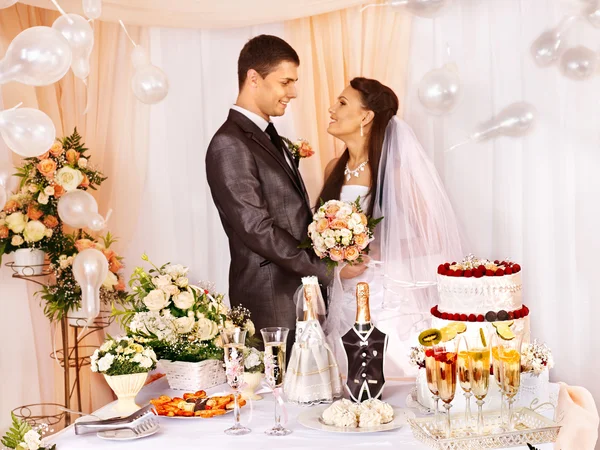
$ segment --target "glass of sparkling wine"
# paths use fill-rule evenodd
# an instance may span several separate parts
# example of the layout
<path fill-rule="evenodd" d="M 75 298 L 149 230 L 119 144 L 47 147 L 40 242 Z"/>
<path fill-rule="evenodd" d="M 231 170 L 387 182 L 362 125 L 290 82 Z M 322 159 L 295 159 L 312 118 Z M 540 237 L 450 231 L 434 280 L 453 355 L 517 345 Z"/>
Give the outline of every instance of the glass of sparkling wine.
<path fill-rule="evenodd" d="M 450 413 L 451 403 L 455 396 L 457 380 L 457 357 L 456 346 L 453 340 L 434 347 L 434 356 L 436 363 L 436 378 L 438 394 L 439 398 L 443 401 L 446 412 L 446 438 L 451 438 L 451 426 Z"/>
<path fill-rule="evenodd" d="M 504 428 L 505 420 L 505 398 L 504 391 L 501 379 L 501 370 L 499 354 L 499 349 L 503 344 L 503 340 L 496 334 L 492 336 L 491 349 L 492 363 L 493 375 L 496 383 L 500 391 L 501 395 L 501 427 Z"/>
<path fill-rule="evenodd" d="M 508 427 L 509 431 L 515 430 L 515 418 L 513 410 L 513 404 L 517 393 L 520 387 L 521 359 L 521 353 L 522 335 L 518 334 L 512 340 L 504 341 L 504 344 L 498 348 L 498 353 L 500 362 L 501 380 L 504 393 L 507 398 L 508 408 Z"/>
<path fill-rule="evenodd" d="M 484 432 L 484 421 L 482 408 L 489 389 L 490 363 L 490 358 L 491 354 L 490 347 L 489 333 L 481 327 L 477 335 L 472 335 L 467 338 L 468 352 L 468 359 L 470 378 L 471 390 L 476 399 L 478 407 L 477 434 L 482 435 Z"/>
<path fill-rule="evenodd" d="M 469 365 L 468 360 L 468 348 L 466 339 L 462 335 L 458 342 L 457 357 L 458 379 L 464 395 L 466 404 L 465 411 L 465 426 L 469 430 L 472 419 L 470 399 L 472 395 L 471 389 Z"/>
<path fill-rule="evenodd" d="M 292 431 L 281 426 L 281 419 L 277 405 L 281 398 L 280 389 L 284 381 L 286 366 L 286 345 L 289 329 L 281 327 L 272 327 L 270 328 L 264 328 L 260 330 L 263 338 L 265 349 L 264 359 L 265 371 L 265 379 L 269 387 L 273 389 L 275 397 L 275 426 L 264 432 L 268 435 L 281 436 L 289 435 Z"/>
<path fill-rule="evenodd" d="M 246 331 L 236 327 L 229 329 L 221 329 L 220 335 L 223 342 L 226 373 L 227 381 L 234 391 L 234 425 L 223 432 L 229 435 L 244 435 L 250 433 L 252 430 L 240 424 L 239 390 L 243 384 L 244 366 L 244 361 L 243 350 L 245 345 Z"/>
<path fill-rule="evenodd" d="M 439 400 L 437 383 L 436 374 L 437 369 L 436 366 L 435 351 L 435 347 L 430 347 L 425 349 L 425 364 L 427 385 L 432 395 L 434 402 L 435 408 L 434 415 L 434 424 L 437 428 L 439 424 Z"/>

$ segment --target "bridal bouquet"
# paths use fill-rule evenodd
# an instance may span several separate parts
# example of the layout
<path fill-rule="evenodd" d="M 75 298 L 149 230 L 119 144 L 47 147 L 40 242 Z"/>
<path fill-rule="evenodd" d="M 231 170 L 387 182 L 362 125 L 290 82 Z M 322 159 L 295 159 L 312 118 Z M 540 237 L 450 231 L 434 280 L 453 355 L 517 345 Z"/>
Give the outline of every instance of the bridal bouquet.
<path fill-rule="evenodd" d="M 340 261 L 351 264 L 362 261 L 362 255 L 368 253 L 368 245 L 373 239 L 373 232 L 375 227 L 383 218 L 375 219 L 366 217 L 361 208 L 358 198 L 354 203 L 350 203 L 337 200 L 331 200 L 321 205 L 313 217 L 313 221 L 308 228 L 308 235 L 311 241 L 310 245 L 318 256 L 326 261 L 328 267 L 336 267 Z"/>

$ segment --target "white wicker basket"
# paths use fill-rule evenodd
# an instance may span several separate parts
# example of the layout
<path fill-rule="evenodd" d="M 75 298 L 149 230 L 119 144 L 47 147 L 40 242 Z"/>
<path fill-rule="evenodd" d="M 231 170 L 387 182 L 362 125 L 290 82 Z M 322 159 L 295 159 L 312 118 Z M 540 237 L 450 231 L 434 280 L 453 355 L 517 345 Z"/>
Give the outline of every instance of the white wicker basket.
<path fill-rule="evenodd" d="M 170 388 L 176 390 L 184 390 L 190 392 L 195 392 L 199 390 L 204 390 L 226 382 L 226 378 L 222 361 L 212 359 L 195 363 L 178 361 L 162 360 L 158 362 L 165 371 Z"/>

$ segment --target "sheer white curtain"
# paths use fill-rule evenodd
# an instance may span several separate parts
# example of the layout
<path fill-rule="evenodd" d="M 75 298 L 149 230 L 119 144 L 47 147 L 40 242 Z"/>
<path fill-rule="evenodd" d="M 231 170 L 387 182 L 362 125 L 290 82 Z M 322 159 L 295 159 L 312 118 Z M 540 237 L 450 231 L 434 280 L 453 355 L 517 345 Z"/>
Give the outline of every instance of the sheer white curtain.
<path fill-rule="evenodd" d="M 227 117 L 229 108 L 235 101 L 237 94 L 237 59 L 240 51 L 247 40 L 256 35 L 264 33 L 283 36 L 283 23 L 262 26 L 224 30 L 150 29 L 152 60 L 166 71 L 170 81 L 170 91 L 166 100 L 151 109 L 147 178 L 142 199 L 142 207 L 134 237 L 125 250 L 128 272 L 141 263 L 140 256 L 144 251 L 157 265 L 166 262 L 180 263 L 191 267 L 190 280 L 209 280 L 214 282 L 219 291 L 225 293 L 228 287 L 229 247 L 206 181 L 205 166 L 205 153 L 211 138 Z M 280 120 L 275 121 L 280 135 L 295 136 L 291 127 L 292 118 L 289 112 Z"/>
<path fill-rule="evenodd" d="M 531 310 L 532 335 L 550 346 L 556 359 L 556 368 L 551 371 L 552 379 L 587 387 L 600 402 L 600 386 L 595 379 L 600 366 L 597 356 L 600 351 L 596 328 L 600 300 L 595 284 L 599 249 L 600 210 L 597 205 L 600 192 L 600 136 L 599 77 L 583 82 L 570 81 L 559 74 L 556 67 L 538 69 L 529 54 L 530 45 L 541 32 L 556 25 L 568 10 L 568 2 L 512 0 L 494 1 L 461 0 L 453 3 L 444 15 L 435 20 L 415 19 L 413 24 L 408 95 L 404 116 L 434 159 L 470 239 L 472 252 L 482 257 L 501 258 L 509 257 L 523 265 L 524 300 Z M 539 121 L 533 133 L 523 139 L 500 138 L 482 143 L 467 145 L 447 154 L 444 150 L 465 138 L 477 124 L 497 113 L 506 105 L 522 99 L 531 103 L 539 110 Z M 426 114 L 417 97 L 417 84 L 427 71 L 446 62 L 446 42 L 459 68 L 463 84 L 463 98 L 454 113 L 444 118 L 436 118 Z M 600 31 L 581 21 L 568 34 L 569 45 L 586 45 L 596 51 Z"/>

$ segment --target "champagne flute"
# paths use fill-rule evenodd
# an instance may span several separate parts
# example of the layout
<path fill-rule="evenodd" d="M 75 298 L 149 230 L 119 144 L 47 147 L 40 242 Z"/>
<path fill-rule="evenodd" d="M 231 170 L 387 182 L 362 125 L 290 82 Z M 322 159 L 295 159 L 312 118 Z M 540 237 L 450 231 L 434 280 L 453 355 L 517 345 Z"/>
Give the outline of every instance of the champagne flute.
<path fill-rule="evenodd" d="M 478 333 L 467 337 L 468 356 L 471 390 L 476 399 L 478 407 L 477 434 L 482 435 L 484 431 L 484 422 L 482 409 L 486 395 L 487 397 L 489 386 L 490 364 L 490 345 L 489 334 L 481 327 Z"/>
<path fill-rule="evenodd" d="M 452 340 L 439 345 L 434 348 L 434 355 L 436 363 L 436 378 L 438 394 L 439 398 L 443 401 L 446 412 L 446 438 L 451 438 L 451 426 L 450 413 L 451 403 L 454 398 L 456 390 L 457 370 L 457 360 L 456 345 Z"/>
<path fill-rule="evenodd" d="M 469 430 L 472 418 L 470 399 L 472 395 L 471 389 L 470 376 L 468 357 L 468 348 L 466 338 L 460 335 L 457 348 L 457 362 L 459 383 L 463 391 L 465 398 L 466 405 L 465 410 L 465 428 Z"/>
<path fill-rule="evenodd" d="M 244 435 L 250 433 L 252 430 L 240 424 L 239 391 L 243 383 L 244 365 L 244 358 L 243 353 L 246 336 L 246 331 L 236 327 L 237 328 L 223 329 L 219 332 L 223 342 L 226 373 L 228 383 L 234 391 L 234 425 L 223 432 L 229 435 Z"/>
<path fill-rule="evenodd" d="M 493 375 L 496 383 L 500 391 L 501 395 L 501 423 L 500 427 L 504 430 L 505 422 L 505 396 L 501 376 L 502 372 L 500 362 L 499 353 L 499 349 L 503 344 L 503 340 L 496 334 L 492 335 L 491 349 L 492 361 Z"/>
<path fill-rule="evenodd" d="M 505 341 L 503 345 L 498 348 L 498 353 L 500 362 L 501 380 L 504 392 L 507 398 L 508 408 L 508 427 L 509 431 L 515 430 L 515 419 L 513 411 L 513 404 L 517 393 L 520 387 L 521 355 L 522 334 L 518 333 L 514 339 Z"/>
<path fill-rule="evenodd" d="M 270 328 L 264 328 L 260 330 L 263 337 L 265 348 L 264 360 L 265 370 L 265 380 L 274 393 L 275 397 L 275 426 L 264 432 L 268 435 L 277 436 L 284 436 L 290 434 L 292 431 L 281 426 L 281 419 L 277 405 L 281 398 L 280 389 L 284 381 L 286 365 L 286 343 L 289 329 L 281 327 L 272 327 Z"/>
<path fill-rule="evenodd" d="M 428 388 L 432 394 L 435 406 L 434 417 L 434 426 L 437 427 L 439 426 L 439 400 L 436 373 L 437 370 L 436 365 L 435 352 L 434 347 L 430 347 L 425 349 L 425 364 L 427 384 Z"/>

